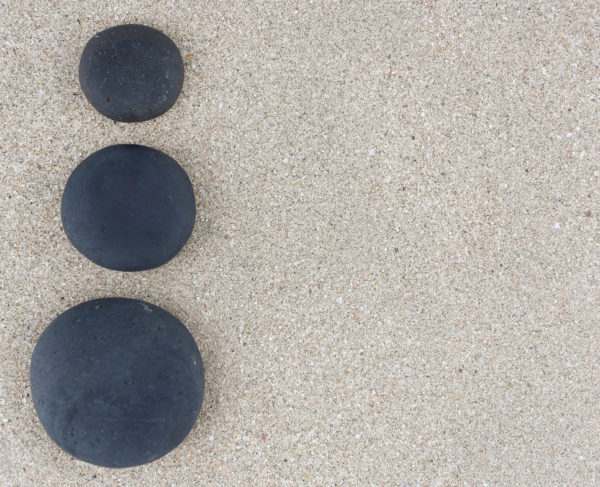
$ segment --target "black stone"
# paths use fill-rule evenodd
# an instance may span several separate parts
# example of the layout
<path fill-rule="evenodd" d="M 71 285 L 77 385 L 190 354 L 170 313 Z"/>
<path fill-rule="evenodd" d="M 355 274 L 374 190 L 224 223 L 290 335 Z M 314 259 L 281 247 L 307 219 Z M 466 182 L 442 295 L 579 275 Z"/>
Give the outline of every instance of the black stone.
<path fill-rule="evenodd" d="M 69 309 L 54 320 L 41 335 L 35 347 L 31 361 L 30 380 L 32 396 L 37 415 L 51 439 L 66 452 L 86 462 L 107 467 L 129 467 L 150 462 L 166 454 L 181 443 L 193 427 L 202 405 L 204 388 L 204 370 L 199 350 L 187 328 L 175 317 L 157 306 L 138 300 L 119 298 L 90 300 Z"/>
<path fill-rule="evenodd" d="M 84 255 L 97 264 L 110 269 L 124 271 L 140 271 L 160 266 L 176 255 L 184 245 L 192 232 L 195 219 L 195 202 L 193 188 L 187 175 L 177 162 L 162 152 L 141 145 L 115 145 L 97 151 L 80 163 L 68 180 L 63 194 L 61 213 L 64 230 L 72 244 Z"/>
<path fill-rule="evenodd" d="M 184 72 L 183 62 L 179 50 L 172 40 L 160 31 L 143 25 L 128 24 L 110 28 L 97 34 L 89 40 L 82 53 L 79 68 L 79 76 L 80 84 L 85 95 L 94 108 L 107 117 L 120 122 L 140 122 L 160 116 L 174 105 L 183 86 Z"/>

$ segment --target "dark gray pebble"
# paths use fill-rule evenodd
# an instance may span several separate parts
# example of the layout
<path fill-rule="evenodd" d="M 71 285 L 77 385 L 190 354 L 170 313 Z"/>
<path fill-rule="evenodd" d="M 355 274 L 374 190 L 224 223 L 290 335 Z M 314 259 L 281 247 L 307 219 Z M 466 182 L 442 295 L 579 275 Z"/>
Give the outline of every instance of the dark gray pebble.
<path fill-rule="evenodd" d="M 138 300 L 119 298 L 108 298 L 84 302 L 64 312 L 49 325 L 38 340 L 32 356 L 30 375 L 32 397 L 38 417 L 50 437 L 59 447 L 80 460 L 106 467 L 129 467 L 150 462 L 166 454 L 182 442 L 194 425 L 202 405 L 204 386 L 204 370 L 199 350 L 187 328 L 175 317 L 157 306 Z"/>
<path fill-rule="evenodd" d="M 140 122 L 160 116 L 174 105 L 182 89 L 184 76 L 183 62 L 179 50 L 172 40 L 160 31 L 143 25 L 128 24 L 110 28 L 97 34 L 89 40 L 82 53 L 79 68 L 79 76 L 80 84 L 85 95 L 94 108 L 107 117 L 120 122 Z"/>
<path fill-rule="evenodd" d="M 148 147 L 137 145 L 115 145 L 97 151 L 80 163 L 68 179 L 62 198 L 61 215 L 64 229 L 70 241 L 84 255 L 97 264 L 110 269 L 124 271 L 140 271 L 160 266 L 176 255 L 182 248 L 192 232 L 196 214 L 193 188 L 186 173 L 177 162 L 164 153 Z"/>

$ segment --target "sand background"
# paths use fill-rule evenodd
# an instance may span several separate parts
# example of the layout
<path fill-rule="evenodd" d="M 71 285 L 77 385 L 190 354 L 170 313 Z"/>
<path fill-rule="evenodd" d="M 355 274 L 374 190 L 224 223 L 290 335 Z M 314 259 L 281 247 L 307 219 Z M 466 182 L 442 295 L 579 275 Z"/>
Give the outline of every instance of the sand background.
<path fill-rule="evenodd" d="M 0 484 L 4 486 L 313 486 L 505 486 L 600 485 L 600 159 L 600 3 L 592 1 L 447 2 L 430 1 L 124 2 L 2 0 L 0 6 Z M 37 420 L 29 394 L 28 371 L 32 347 L 46 325 L 62 311 L 84 300 L 106 296 L 127 296 L 148 300 L 172 312 L 187 324 L 198 343 L 206 365 L 206 400 L 196 428 L 178 449 L 155 463 L 133 469 L 107 470 L 76 461 L 52 444 Z M 141 143 L 163 150 L 179 161 L 193 181 L 198 203 L 198 220 L 191 239 L 178 257 L 154 271 L 130 274 L 105 270 L 84 259 L 69 243 L 60 227 L 60 194 L 71 171 L 87 154 L 113 143 Z M 158 119 L 140 124 L 116 124 L 92 110 L 78 86 L 77 66 L 83 46 L 95 32 L 130 21 L 162 29 L 179 45 L 187 67 L 183 92 L 174 108 Z"/>

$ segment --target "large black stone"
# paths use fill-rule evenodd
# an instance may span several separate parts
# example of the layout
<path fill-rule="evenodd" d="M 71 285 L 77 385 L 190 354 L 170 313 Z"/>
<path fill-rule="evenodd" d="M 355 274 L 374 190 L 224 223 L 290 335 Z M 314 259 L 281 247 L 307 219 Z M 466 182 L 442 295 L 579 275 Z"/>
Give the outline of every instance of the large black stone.
<path fill-rule="evenodd" d="M 72 244 L 83 254 L 94 262 L 109 269 L 125 271 L 140 271 L 160 266 L 176 255 L 182 248 L 192 232 L 195 219 L 195 202 L 192 185 L 187 175 L 178 163 L 164 153 L 148 147 L 136 145 L 115 145 L 100 150 L 83 160 L 70 176 L 63 193 L 61 213 L 64 230 Z"/>
<path fill-rule="evenodd" d="M 30 375 L 32 397 L 38 417 L 52 440 L 68 453 L 87 462 L 107 467 L 129 467 L 153 461 L 169 452 L 182 442 L 194 425 L 202 405 L 204 386 L 204 370 L 199 350 L 188 330 L 177 318 L 157 306 L 138 300 L 118 298 L 90 300 L 69 309 L 53 321 L 40 336 L 32 355 Z"/>
<path fill-rule="evenodd" d="M 102 114 L 114 120 L 124 122 L 138 122 L 148 120 L 161 115 L 174 105 L 183 86 L 184 72 L 183 62 L 179 50 L 172 40 L 160 31 L 143 25 L 128 24 L 110 28 L 97 34 L 89 40 L 82 53 L 79 68 L 79 78 L 82 89 L 89 102 Z"/>

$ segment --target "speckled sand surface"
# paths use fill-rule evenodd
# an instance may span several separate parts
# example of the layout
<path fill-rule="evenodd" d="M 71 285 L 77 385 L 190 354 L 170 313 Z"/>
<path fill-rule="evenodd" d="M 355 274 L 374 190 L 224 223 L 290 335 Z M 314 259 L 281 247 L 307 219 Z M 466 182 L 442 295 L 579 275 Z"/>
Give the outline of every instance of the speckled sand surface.
<path fill-rule="evenodd" d="M 0 280 L 0 485 L 5 486 L 554 486 L 600 485 L 600 160 L 600 5 L 593 1 L 449 2 L 345 2 L 33 1 L 0 1 Z M 206 361 L 206 402 L 195 429 L 175 452 L 145 467 L 112 471 L 76 461 L 51 443 L 36 418 L 28 390 L 29 359 L 37 337 L 54 317 L 79 301 L 106 296 L 127 296 L 148 300 L 172 312 L 189 326 Z M 111 272 L 91 264 L 70 245 L 59 225 L 60 196 L 68 175 L 83 157 L 109 144 L 130 142 L 151 145 L 175 157 L 190 174 L 198 199 L 198 219 L 192 238 L 178 257 L 158 270 L 133 274 Z M 101 29 L 124 22 L 144 23 L 161 29 L 178 43 L 186 63 L 186 81 L 176 107 L 154 121 L 131 125 L 114 123 L 95 112 L 82 95 L 77 78 L 78 58 L 88 38 Z"/>

